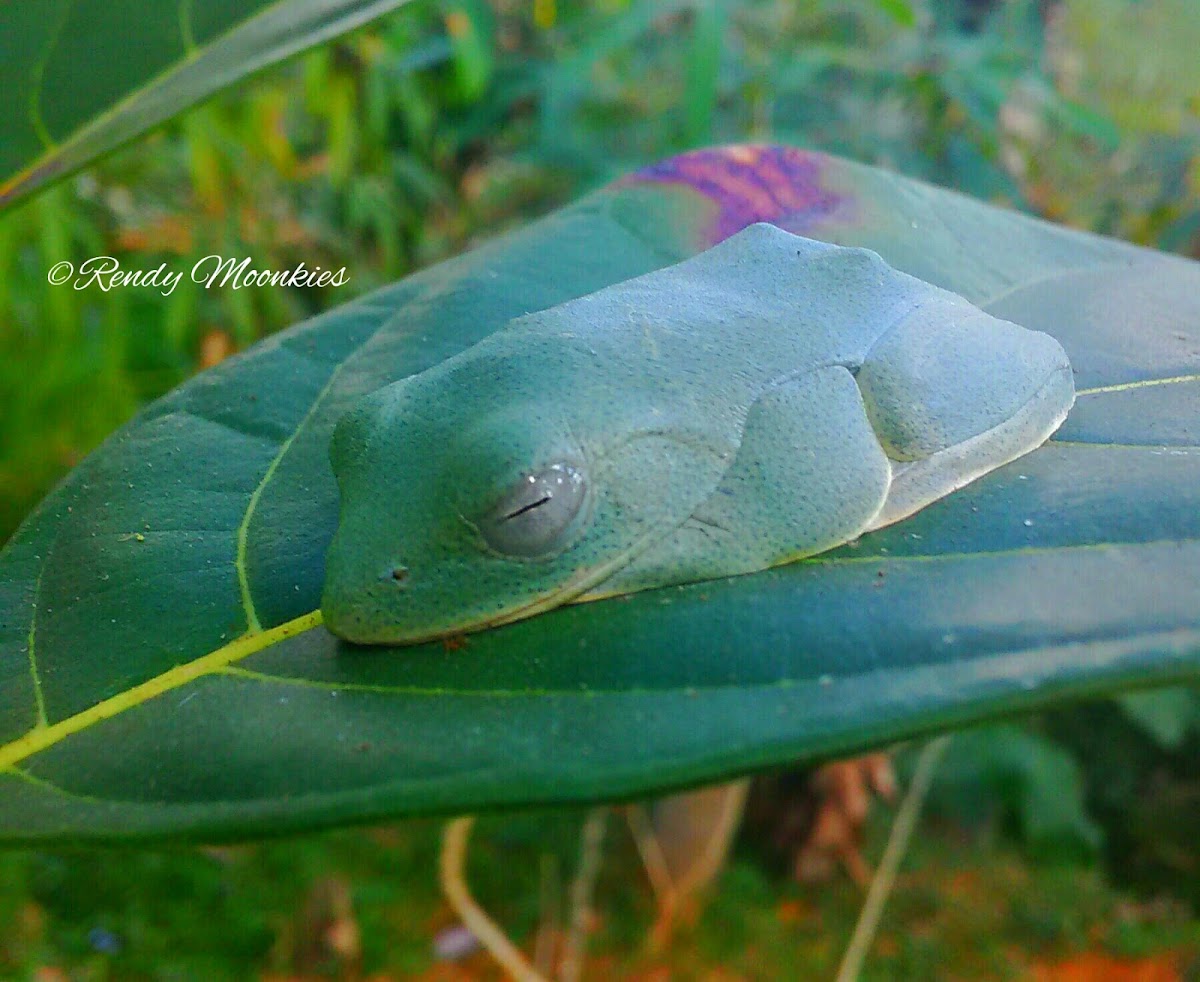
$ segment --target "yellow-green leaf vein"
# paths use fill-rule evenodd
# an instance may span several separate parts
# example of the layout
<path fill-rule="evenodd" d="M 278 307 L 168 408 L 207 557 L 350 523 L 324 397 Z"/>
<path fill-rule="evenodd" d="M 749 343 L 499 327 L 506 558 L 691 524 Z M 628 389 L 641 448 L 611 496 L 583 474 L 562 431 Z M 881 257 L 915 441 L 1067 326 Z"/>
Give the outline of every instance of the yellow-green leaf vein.
<path fill-rule="evenodd" d="M 244 634 L 228 644 L 195 660 L 179 665 L 144 682 L 51 725 L 38 727 L 0 748 L 0 770 L 8 769 L 18 762 L 94 725 L 144 703 L 158 696 L 218 671 L 272 645 L 320 625 L 322 621 L 320 611 L 313 611 L 268 630 Z"/>

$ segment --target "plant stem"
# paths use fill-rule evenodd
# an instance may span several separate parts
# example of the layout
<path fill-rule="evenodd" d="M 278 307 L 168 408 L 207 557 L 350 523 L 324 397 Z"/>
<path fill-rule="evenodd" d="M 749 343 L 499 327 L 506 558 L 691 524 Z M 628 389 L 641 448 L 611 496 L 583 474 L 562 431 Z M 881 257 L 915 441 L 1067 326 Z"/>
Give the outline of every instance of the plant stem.
<path fill-rule="evenodd" d="M 640 804 L 632 804 L 625 807 L 624 812 L 629 828 L 657 902 L 661 907 L 674 901 L 670 898 L 676 890 L 664 855 L 644 806 Z"/>
<path fill-rule="evenodd" d="M 534 946 L 533 963 L 536 971 L 549 976 L 553 973 L 560 944 L 561 909 L 559 877 L 557 859 L 552 853 L 543 853 L 540 858 L 539 923 Z"/>
<path fill-rule="evenodd" d="M 468 840 L 474 817 L 464 816 L 448 822 L 444 832 L 440 863 L 440 881 L 444 894 L 462 922 L 509 975 L 517 982 L 550 982 L 544 976 L 537 972 L 523 954 L 499 927 L 476 902 L 471 895 L 465 879 L 465 865 Z"/>
<path fill-rule="evenodd" d="M 945 734 L 928 742 L 920 753 L 910 786 L 896 815 L 882 859 L 870 885 L 863 907 L 836 977 L 836 982 L 856 982 L 868 951 L 875 937 L 886 901 L 891 891 L 901 862 L 906 852 L 923 803 L 935 773 L 937 764 L 951 737 Z"/>
<path fill-rule="evenodd" d="M 577 872 L 570 889 L 570 920 L 559 977 L 561 982 L 577 982 L 581 976 L 591 910 L 591 901 L 600 864 L 604 831 L 609 808 L 602 806 L 591 809 L 588 813 L 581 832 L 580 857 Z"/>

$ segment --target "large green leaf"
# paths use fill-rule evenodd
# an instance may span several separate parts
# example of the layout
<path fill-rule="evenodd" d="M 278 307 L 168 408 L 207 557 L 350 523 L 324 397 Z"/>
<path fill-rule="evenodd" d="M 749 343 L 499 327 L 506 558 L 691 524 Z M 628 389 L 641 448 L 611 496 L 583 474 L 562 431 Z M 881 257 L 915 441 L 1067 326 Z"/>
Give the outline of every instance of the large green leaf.
<path fill-rule="evenodd" d="M 689 154 L 635 175 L 527 228 L 293 329 L 206 373 L 152 406 L 74 471 L 0 553 L 0 835 L 16 838 L 237 835 L 386 816 L 641 794 L 803 758 L 814 758 L 1084 694 L 1200 676 L 1200 265 L 1027 219 L 850 162 L 779 148 L 732 148 Z M 448 357 L 510 318 L 678 259 L 756 220 L 880 251 L 892 264 L 961 293 L 1001 315 L 1055 334 L 1069 350 L 1081 395 L 1065 426 L 1048 445 L 904 522 L 821 557 L 759 574 L 573 606 L 469 638 L 463 648 L 349 649 L 322 629 L 315 611 L 337 503 L 326 447 L 332 423 L 359 394 Z"/>
<path fill-rule="evenodd" d="M 0 7 L 0 207 L 73 170 L 247 74 L 350 29 L 401 4 L 402 0 L 51 0 L 11 0 Z"/>

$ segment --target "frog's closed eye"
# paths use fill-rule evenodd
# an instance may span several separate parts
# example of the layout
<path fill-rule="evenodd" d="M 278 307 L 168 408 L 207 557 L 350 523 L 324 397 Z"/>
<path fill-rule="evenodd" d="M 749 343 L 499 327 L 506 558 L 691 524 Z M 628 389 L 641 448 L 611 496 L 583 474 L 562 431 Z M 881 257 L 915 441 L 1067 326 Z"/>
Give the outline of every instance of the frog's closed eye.
<path fill-rule="evenodd" d="M 479 530 L 490 547 L 502 554 L 526 558 L 543 556 L 559 551 L 567 544 L 585 499 L 587 486 L 583 471 L 571 465 L 559 463 L 525 475 L 498 502 L 479 524 Z"/>

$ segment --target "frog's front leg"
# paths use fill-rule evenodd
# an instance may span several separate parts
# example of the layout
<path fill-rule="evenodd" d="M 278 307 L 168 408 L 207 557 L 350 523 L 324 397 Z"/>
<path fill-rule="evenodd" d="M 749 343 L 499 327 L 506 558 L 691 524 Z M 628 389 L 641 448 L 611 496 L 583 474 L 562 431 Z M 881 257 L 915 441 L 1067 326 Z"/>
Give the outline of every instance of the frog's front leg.
<path fill-rule="evenodd" d="M 957 298 L 939 298 L 903 318 L 871 347 L 856 376 L 872 425 L 886 454 L 893 462 L 893 479 L 885 504 L 869 526 L 873 529 L 895 522 L 1040 445 L 1061 425 L 1074 401 L 1073 377 L 1065 351 L 1052 337 L 997 319 Z"/>

